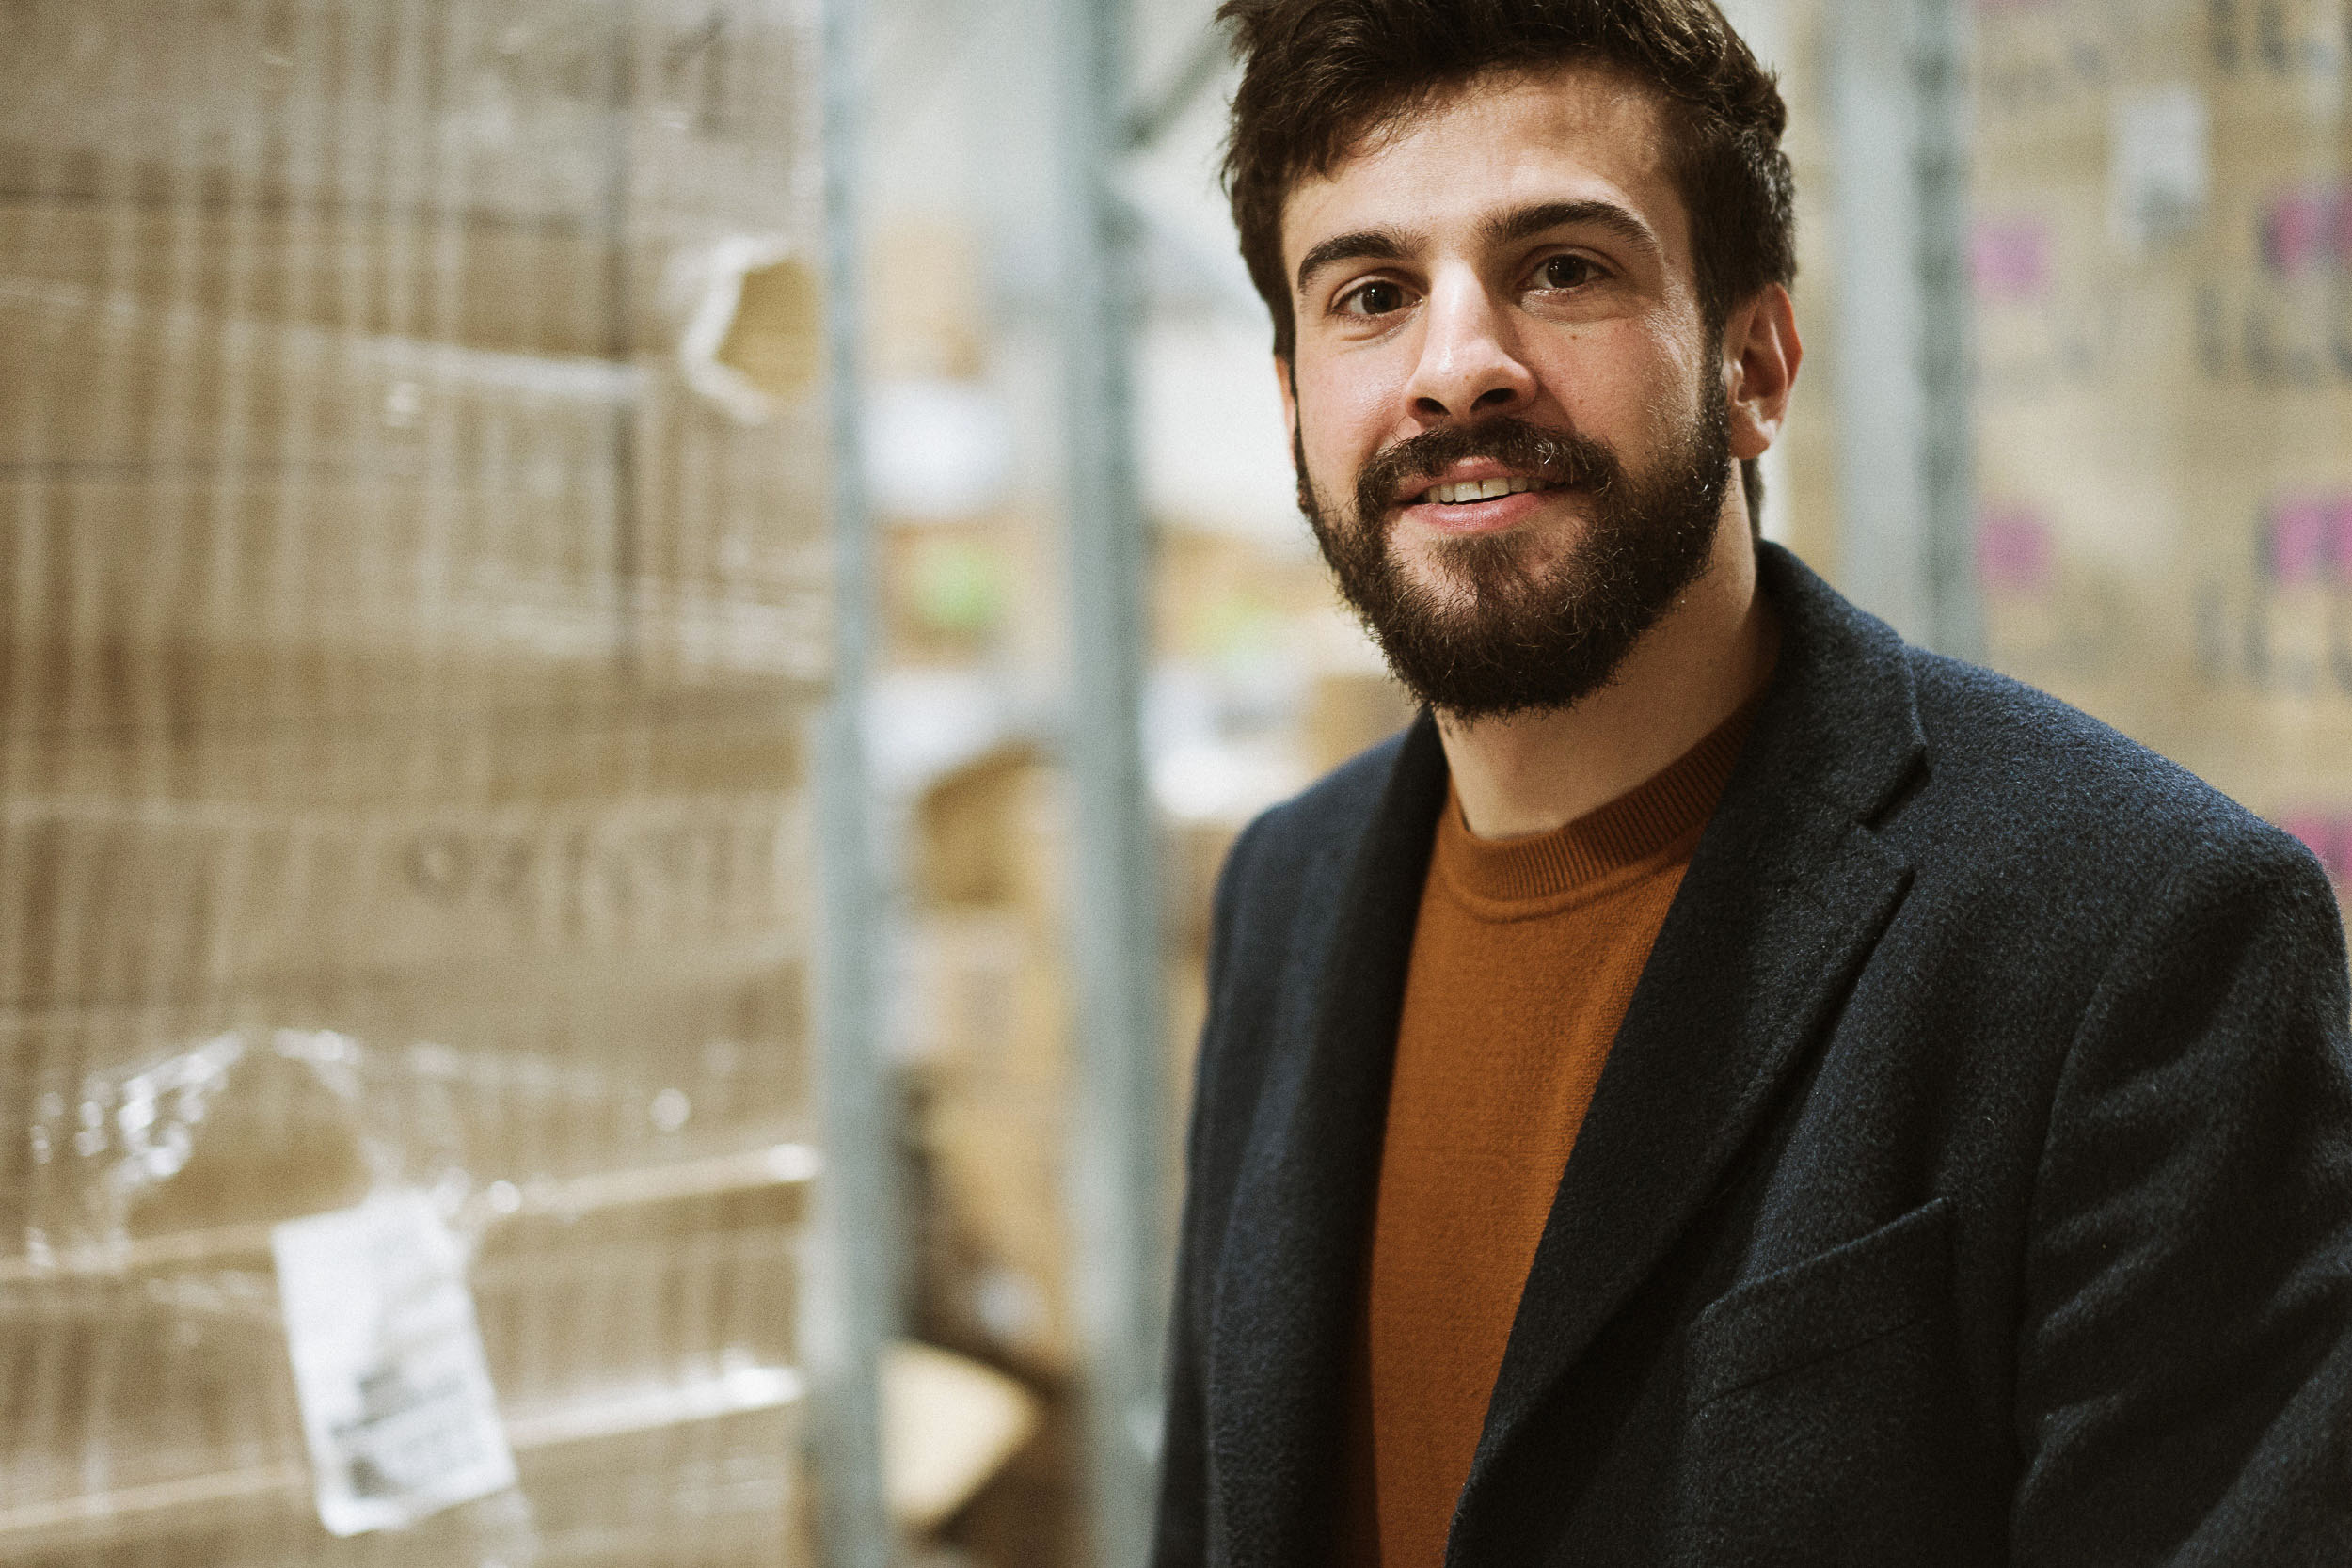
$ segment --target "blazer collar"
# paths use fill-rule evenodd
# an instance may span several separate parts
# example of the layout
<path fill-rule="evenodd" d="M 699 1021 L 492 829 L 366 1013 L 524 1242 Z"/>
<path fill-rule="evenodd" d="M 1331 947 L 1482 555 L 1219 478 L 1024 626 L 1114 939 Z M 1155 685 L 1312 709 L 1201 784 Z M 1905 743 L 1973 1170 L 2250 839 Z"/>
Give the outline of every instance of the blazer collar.
<path fill-rule="evenodd" d="M 1405 977 L 1438 815 L 1446 798 L 1447 768 L 1434 725 L 1424 713 L 1395 749 L 1376 808 L 1336 845 L 1329 873 L 1304 903 L 1331 910 L 1316 945 L 1292 957 L 1293 971 L 1315 977 L 1303 1012 L 1304 1038 L 1274 1041 L 1240 1170 L 1217 1279 L 1207 1391 L 1220 1563 L 1296 1565 L 1328 1555 L 1347 1359 L 1359 1307 Z"/>
<path fill-rule="evenodd" d="M 1759 557 L 1763 582 L 1782 623 L 1781 657 L 1743 754 L 1708 827 L 1647 962 L 1581 1129 L 1531 1270 L 1456 1520 L 1449 1556 L 1474 1557 L 1479 1524 L 1515 1441 L 1608 1321 L 1660 1265 L 1756 1127 L 1779 1085 L 1827 1022 L 1908 890 L 1911 873 L 1872 830 L 1926 761 L 1907 650 L 1889 627 L 1849 605 L 1785 550 L 1766 545 Z"/>
<path fill-rule="evenodd" d="M 1918 766 L 1924 748 L 1903 647 L 1888 627 L 1851 607 L 1785 550 L 1763 545 L 1758 567 L 1783 630 L 1778 664 L 1745 749 L 1668 916 L 1599 1083 L 1535 1259 L 1456 1525 L 1456 1537 L 1515 1434 L 1676 1239 L 1749 1131 L 1799 1047 L 1892 914 L 1906 880 L 1866 827 Z M 1292 959 L 1316 977 L 1296 1040 L 1274 1043 L 1242 1161 L 1217 1276 L 1208 1395 L 1223 1561 L 1287 1564 L 1314 1560 L 1327 1548 L 1348 1354 L 1358 1312 L 1404 983 L 1447 768 L 1434 727 L 1425 713 L 1392 753 L 1376 809 L 1343 829 L 1328 890 L 1334 911 L 1319 942 Z"/>

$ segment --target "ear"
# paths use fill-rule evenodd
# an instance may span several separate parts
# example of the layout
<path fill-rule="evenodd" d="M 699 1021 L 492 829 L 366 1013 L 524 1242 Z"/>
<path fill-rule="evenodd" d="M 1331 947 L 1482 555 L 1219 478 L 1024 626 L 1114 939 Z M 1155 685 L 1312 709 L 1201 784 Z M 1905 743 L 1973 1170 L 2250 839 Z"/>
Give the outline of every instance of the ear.
<path fill-rule="evenodd" d="M 1276 373 L 1285 424 L 1285 446 L 1295 445 L 1298 428 L 1295 373 L 1290 359 L 1279 354 L 1273 356 L 1273 367 Z"/>
<path fill-rule="evenodd" d="M 1732 456 L 1740 462 L 1759 457 L 1773 444 L 1784 427 L 1803 355 L 1790 297 L 1785 287 L 1771 283 L 1733 313 L 1726 326 L 1724 357 Z"/>

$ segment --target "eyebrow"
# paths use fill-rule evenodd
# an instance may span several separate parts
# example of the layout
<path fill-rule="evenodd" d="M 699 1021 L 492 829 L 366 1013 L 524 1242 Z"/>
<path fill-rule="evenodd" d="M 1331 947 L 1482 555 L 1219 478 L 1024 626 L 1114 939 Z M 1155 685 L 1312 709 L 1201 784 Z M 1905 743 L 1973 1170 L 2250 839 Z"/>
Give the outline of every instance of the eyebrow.
<path fill-rule="evenodd" d="M 1300 262 L 1296 276 L 1296 288 L 1302 294 L 1313 275 L 1341 261 L 1359 260 L 1394 261 L 1404 259 L 1418 243 L 1416 237 L 1391 230 L 1365 230 L 1341 235 L 1319 243 L 1309 250 Z"/>
<path fill-rule="evenodd" d="M 1490 216 L 1481 227 L 1483 235 L 1490 242 L 1506 244 L 1526 239 L 1556 228 L 1574 226 L 1598 227 L 1656 256 L 1663 250 L 1652 228 L 1631 211 L 1618 204 L 1598 200 L 1540 202 Z"/>
<path fill-rule="evenodd" d="M 1491 243 L 1511 244 L 1556 228 L 1581 225 L 1601 228 L 1655 256 L 1663 250 L 1653 230 L 1631 211 L 1615 203 L 1595 200 L 1544 202 L 1513 209 L 1490 216 L 1481 224 L 1482 236 Z M 1358 230 L 1320 242 L 1306 253 L 1296 272 L 1296 289 L 1303 294 L 1314 274 L 1342 261 L 1362 260 L 1395 261 L 1403 259 L 1420 243 L 1418 237 L 1392 230 Z"/>

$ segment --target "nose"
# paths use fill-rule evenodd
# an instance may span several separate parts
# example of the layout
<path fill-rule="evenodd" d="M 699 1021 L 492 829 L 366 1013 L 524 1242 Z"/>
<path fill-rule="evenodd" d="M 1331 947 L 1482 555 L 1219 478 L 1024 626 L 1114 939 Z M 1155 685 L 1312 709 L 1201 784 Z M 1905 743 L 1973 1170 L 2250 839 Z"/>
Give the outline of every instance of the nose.
<path fill-rule="evenodd" d="M 1458 275 L 1442 280 L 1433 290 L 1425 314 L 1426 328 L 1415 372 L 1406 390 L 1416 417 L 1430 420 L 1462 420 L 1521 408 L 1534 401 L 1536 376 L 1518 356 L 1507 310 L 1477 277 Z"/>

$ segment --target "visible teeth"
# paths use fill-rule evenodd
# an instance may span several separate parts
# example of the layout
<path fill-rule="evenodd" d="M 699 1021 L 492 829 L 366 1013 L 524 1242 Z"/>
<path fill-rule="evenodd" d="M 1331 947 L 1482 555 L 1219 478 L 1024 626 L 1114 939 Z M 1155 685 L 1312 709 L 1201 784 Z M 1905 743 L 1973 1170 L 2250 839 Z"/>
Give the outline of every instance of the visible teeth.
<path fill-rule="evenodd" d="M 1538 479 L 1515 477 L 1440 484 L 1433 487 L 1425 494 L 1425 500 L 1440 504 L 1454 504 L 1498 498 L 1508 495 L 1549 488 L 1549 483 Z"/>

